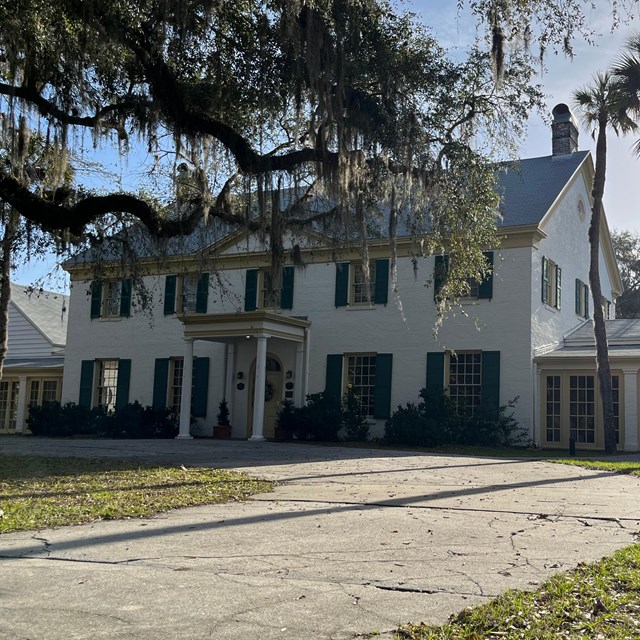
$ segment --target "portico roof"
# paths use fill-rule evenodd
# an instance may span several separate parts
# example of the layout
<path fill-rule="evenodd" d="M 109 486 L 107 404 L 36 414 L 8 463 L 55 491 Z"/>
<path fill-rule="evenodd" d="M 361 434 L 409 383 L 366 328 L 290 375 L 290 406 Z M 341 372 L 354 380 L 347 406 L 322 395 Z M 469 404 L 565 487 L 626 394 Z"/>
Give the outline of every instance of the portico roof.
<path fill-rule="evenodd" d="M 222 314 L 189 314 L 179 317 L 184 325 L 184 338 L 229 342 L 242 338 L 249 338 L 259 336 L 279 338 L 296 342 L 304 342 L 306 330 L 311 326 L 311 322 L 305 317 L 295 317 L 281 315 L 272 311 L 257 311 Z"/>

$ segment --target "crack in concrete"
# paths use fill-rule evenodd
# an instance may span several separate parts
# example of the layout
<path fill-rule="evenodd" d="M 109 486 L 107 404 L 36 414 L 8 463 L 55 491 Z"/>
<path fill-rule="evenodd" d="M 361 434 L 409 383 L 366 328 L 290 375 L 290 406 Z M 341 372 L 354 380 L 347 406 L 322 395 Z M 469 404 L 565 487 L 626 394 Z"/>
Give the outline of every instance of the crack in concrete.
<path fill-rule="evenodd" d="M 49 557 L 51 553 L 51 544 L 47 538 L 41 537 L 34 535 L 30 537 L 32 539 L 43 543 L 44 550 L 47 555 L 47 557 Z"/>
<path fill-rule="evenodd" d="M 453 590 L 439 588 L 433 589 L 414 587 L 408 587 L 401 585 L 385 585 L 378 583 L 363 583 L 364 586 L 370 586 L 380 590 L 407 593 L 414 593 L 430 595 L 439 594 L 443 594 L 480 597 L 490 598 L 497 597 L 497 595 L 487 595 L 482 592 L 482 593 Z M 469 580 L 472 582 L 482 591 L 480 585 L 473 580 Z M 461 575 L 465 575 L 458 572 Z"/>
<path fill-rule="evenodd" d="M 524 511 L 504 509 L 484 509 L 469 507 L 442 506 L 411 504 L 392 504 L 384 502 L 338 501 L 313 499 L 279 498 L 261 498 L 258 502 L 269 503 L 293 503 L 339 505 L 348 506 L 360 506 L 364 508 L 418 509 L 427 510 L 478 513 L 488 513 L 530 516 L 543 519 L 550 519 L 549 514 L 530 511 Z M 623 516 L 619 517 L 591 515 L 567 514 L 557 515 L 554 522 L 560 519 L 577 520 L 592 520 L 600 522 L 612 522 L 620 525 L 623 522 L 633 522 L 640 527 L 640 520 L 636 518 Z"/>

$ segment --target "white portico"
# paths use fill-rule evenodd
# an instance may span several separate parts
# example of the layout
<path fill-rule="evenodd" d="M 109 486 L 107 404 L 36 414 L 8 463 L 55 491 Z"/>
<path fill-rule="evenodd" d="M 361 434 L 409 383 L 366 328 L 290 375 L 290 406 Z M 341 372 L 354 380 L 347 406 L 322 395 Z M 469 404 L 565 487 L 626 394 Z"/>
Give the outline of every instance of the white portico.
<path fill-rule="evenodd" d="M 193 361 L 194 341 L 200 340 L 226 343 L 226 356 L 224 388 L 230 411 L 234 437 L 247 437 L 251 440 L 263 440 L 274 435 L 276 413 L 283 400 L 289 400 L 299 407 L 307 394 L 308 378 L 310 331 L 311 322 L 305 318 L 283 316 L 274 312 L 262 310 L 242 313 L 185 315 L 180 318 L 184 326 L 184 362 Z M 190 402 L 192 387 L 192 375 L 189 367 L 185 367 L 183 375 L 179 438 L 190 438 Z"/>

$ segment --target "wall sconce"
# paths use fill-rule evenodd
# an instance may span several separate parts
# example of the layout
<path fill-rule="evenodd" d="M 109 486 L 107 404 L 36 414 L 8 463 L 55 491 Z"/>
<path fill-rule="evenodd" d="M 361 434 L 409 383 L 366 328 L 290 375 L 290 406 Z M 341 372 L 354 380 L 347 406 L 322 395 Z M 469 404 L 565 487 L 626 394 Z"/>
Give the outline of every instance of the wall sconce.
<path fill-rule="evenodd" d="M 244 377 L 244 373 L 242 371 L 238 371 L 236 375 L 236 377 L 238 380 L 242 380 Z"/>
<path fill-rule="evenodd" d="M 251 339 L 251 335 L 245 335 L 245 340 L 249 340 Z"/>
<path fill-rule="evenodd" d="M 286 373 L 286 379 L 291 379 L 293 376 L 293 372 L 291 370 L 287 370 Z"/>

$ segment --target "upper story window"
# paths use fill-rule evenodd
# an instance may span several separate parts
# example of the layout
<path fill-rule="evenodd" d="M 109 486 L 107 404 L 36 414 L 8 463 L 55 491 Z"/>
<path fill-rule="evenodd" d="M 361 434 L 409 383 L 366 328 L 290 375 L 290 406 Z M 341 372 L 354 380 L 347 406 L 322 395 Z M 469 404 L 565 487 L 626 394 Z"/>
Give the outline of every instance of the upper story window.
<path fill-rule="evenodd" d="M 362 263 L 336 263 L 335 298 L 335 306 L 388 304 L 389 259 L 378 259 L 369 263 L 369 282 L 367 287 L 367 281 Z"/>
<path fill-rule="evenodd" d="M 546 305 L 553 307 L 559 310 L 561 307 L 561 268 L 553 261 L 544 256 L 542 257 L 542 302 Z"/>
<path fill-rule="evenodd" d="M 282 270 L 282 289 L 273 288 L 270 270 L 248 269 L 245 274 L 245 311 L 253 311 L 257 309 L 293 309 L 295 270 L 293 266 L 285 266 Z"/>
<path fill-rule="evenodd" d="M 589 310 L 589 287 L 580 280 L 576 278 L 575 285 L 575 311 L 578 316 L 585 318 L 589 318 L 590 315 Z"/>
<path fill-rule="evenodd" d="M 492 251 L 483 253 L 486 259 L 488 264 L 491 268 L 491 272 L 481 283 L 474 279 L 467 279 L 468 292 L 463 297 L 467 299 L 491 299 L 493 296 L 493 275 L 494 253 Z M 449 255 L 436 255 L 434 269 L 434 300 L 438 300 L 438 295 L 445 283 L 449 272 Z"/>
<path fill-rule="evenodd" d="M 165 276 L 164 309 L 164 315 L 170 315 L 176 313 L 206 313 L 208 302 L 209 276 L 208 272 L 198 274 L 170 275 Z"/>
<path fill-rule="evenodd" d="M 132 283 L 131 279 L 116 280 L 94 281 L 91 285 L 91 305 L 90 314 L 92 319 L 97 318 L 107 318 L 128 317 L 131 313 Z"/>

